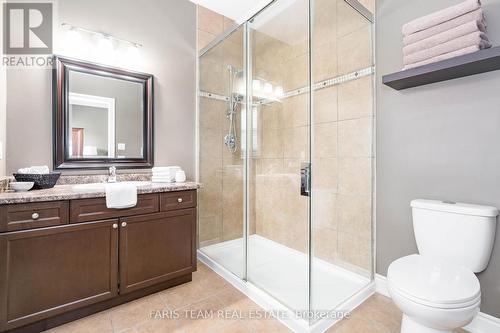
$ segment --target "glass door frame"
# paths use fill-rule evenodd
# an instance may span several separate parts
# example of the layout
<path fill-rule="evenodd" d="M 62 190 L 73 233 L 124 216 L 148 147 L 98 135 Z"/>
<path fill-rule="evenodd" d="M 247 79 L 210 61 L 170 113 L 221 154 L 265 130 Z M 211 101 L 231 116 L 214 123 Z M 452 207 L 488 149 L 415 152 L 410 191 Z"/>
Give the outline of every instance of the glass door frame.
<path fill-rule="evenodd" d="M 251 218 L 249 213 L 252 202 L 250 201 L 249 185 L 252 180 L 251 169 L 253 161 L 252 132 L 254 127 L 252 123 L 253 119 L 251 112 L 246 112 L 246 128 L 245 181 L 245 217 L 244 221 L 245 225 L 245 276 L 244 281 L 254 284 L 272 298 L 283 305 L 291 311 L 297 310 L 276 297 L 268 291 L 248 279 L 249 265 L 249 234 Z M 297 1 L 307 1 L 308 11 L 307 19 L 308 33 L 308 43 L 307 53 L 308 57 L 307 66 L 308 70 L 306 87 L 309 96 L 308 101 L 307 119 L 308 123 L 307 147 L 308 153 L 307 163 L 312 171 L 312 149 L 313 127 L 312 89 L 313 85 L 312 80 L 312 23 L 312 7 L 315 0 L 294 0 Z M 284 0 L 272 0 L 263 8 L 242 24 L 244 27 L 245 67 L 246 79 L 246 104 L 251 105 L 253 98 L 253 71 L 252 54 L 253 50 L 252 45 L 252 30 L 250 26 L 259 15 L 278 3 Z M 311 309 L 311 266 L 312 244 L 311 240 L 312 232 L 312 219 L 311 215 L 312 209 L 312 172 L 311 170 L 309 180 L 307 212 L 307 244 L 306 248 L 307 264 L 307 309 L 302 309 L 310 313 Z"/>
<path fill-rule="evenodd" d="M 308 162 L 311 168 L 310 185 L 310 193 L 308 199 L 307 243 L 308 295 L 308 312 L 314 311 L 312 295 L 312 277 L 313 239 L 314 203 L 315 197 L 312 188 L 314 173 L 313 157 L 315 156 L 314 147 L 314 88 L 314 64 L 313 60 L 314 44 L 314 5 L 317 0 L 307 0 L 309 9 L 307 17 L 308 23 L 308 82 L 307 86 L 309 90 L 308 107 Z M 250 25 L 257 16 L 281 0 L 271 0 L 266 6 L 246 21 L 221 35 L 200 51 L 197 58 L 198 91 L 200 91 L 200 59 L 207 53 L 239 29 L 243 28 L 243 70 L 246 83 L 244 101 L 247 106 L 252 104 L 253 94 L 252 88 L 253 74 L 251 32 Z M 252 142 L 253 120 L 252 113 L 247 110 L 245 135 L 246 139 L 246 147 L 244 155 L 243 188 L 243 199 L 244 205 L 243 209 L 244 269 L 243 277 L 236 276 L 246 282 L 253 283 L 248 280 L 249 264 L 248 256 L 249 250 L 250 222 L 252 218 L 250 212 L 252 203 L 250 192 L 250 187 L 253 158 Z M 370 13 L 362 12 L 356 5 L 360 3 L 355 0 L 343 0 L 372 23 L 372 44 L 375 44 L 373 17 Z M 371 254 L 372 260 L 371 279 L 373 282 L 375 271 L 375 219 L 372 213 L 372 235 Z M 199 108 L 200 96 L 197 96 L 197 142 L 196 148 L 197 152 L 197 178 L 199 179 L 200 152 L 199 135 Z M 260 288 L 269 296 L 286 307 L 292 309 L 287 305 L 265 290 Z M 373 192 L 375 189 L 375 179 L 373 175 L 376 165 L 372 165 L 372 178 Z M 372 211 L 374 206 L 375 197 L 372 192 Z M 376 105 L 372 100 L 373 109 Z M 310 325 L 315 321 L 309 320 Z M 372 146 L 376 142 L 372 140 Z M 375 130 L 372 135 L 375 136 Z"/>

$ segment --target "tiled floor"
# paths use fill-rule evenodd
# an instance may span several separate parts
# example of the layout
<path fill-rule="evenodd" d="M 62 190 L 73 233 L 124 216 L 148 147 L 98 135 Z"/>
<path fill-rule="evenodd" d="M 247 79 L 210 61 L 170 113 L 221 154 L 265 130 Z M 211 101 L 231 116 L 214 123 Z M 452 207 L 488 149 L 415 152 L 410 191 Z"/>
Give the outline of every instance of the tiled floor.
<path fill-rule="evenodd" d="M 204 265 L 199 263 L 197 272 L 193 274 L 193 281 L 152 295 L 47 331 L 53 333 L 166 333 L 170 332 L 181 333 L 209 332 L 226 333 L 271 333 L 290 332 L 287 328 L 275 319 L 260 319 L 248 318 L 249 314 L 261 314 L 260 309 L 257 305 Z M 398 333 L 400 328 L 401 313 L 388 298 L 378 295 L 374 295 L 351 314 L 350 318 L 339 323 L 326 332 L 333 333 Z M 160 318 L 162 314 L 169 316 L 179 314 L 180 318 L 176 319 Z M 219 310 L 227 310 L 223 319 L 218 318 Z"/>

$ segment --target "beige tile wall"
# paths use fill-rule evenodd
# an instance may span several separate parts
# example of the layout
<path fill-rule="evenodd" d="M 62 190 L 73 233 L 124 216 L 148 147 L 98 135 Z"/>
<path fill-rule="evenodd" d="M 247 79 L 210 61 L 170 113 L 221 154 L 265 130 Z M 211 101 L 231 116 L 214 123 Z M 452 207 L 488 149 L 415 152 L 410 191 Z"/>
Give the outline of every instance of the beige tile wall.
<path fill-rule="evenodd" d="M 373 122 L 372 99 L 372 77 L 367 77 L 314 92 L 313 136 L 313 250 L 316 257 L 330 262 L 345 263 L 367 269 L 371 266 L 371 197 L 372 127 Z M 261 108 L 262 149 L 259 156 L 254 159 L 256 166 L 254 178 L 256 185 L 255 202 L 257 234 L 305 252 L 307 248 L 308 222 L 308 201 L 299 195 L 301 162 L 309 160 L 308 139 L 309 131 L 308 94 L 303 94 Z M 371 28 L 368 22 L 343 1 L 316 0 L 313 48 L 313 79 L 317 82 L 372 65 L 371 42 Z M 277 84 L 282 84 L 288 90 L 306 86 L 308 69 L 307 41 L 300 41 L 294 45 L 288 45 L 260 33 L 254 33 L 252 45 L 255 54 L 253 60 L 254 74 Z"/>
<path fill-rule="evenodd" d="M 199 241 L 201 246 L 242 237 L 243 233 L 243 169 L 240 149 L 235 153 L 229 153 L 223 143 L 223 137 L 227 134 L 229 123 L 225 116 L 228 109 L 228 103 L 205 98 L 200 98 L 199 110 L 200 160 L 199 164 L 200 180 L 203 184 L 203 188 L 199 192 Z M 238 31 L 231 37 L 208 52 L 201 60 L 199 65 L 201 90 L 228 96 L 228 64 L 242 69 L 243 61 L 242 32 Z M 223 32 L 234 27 L 234 21 L 198 5 L 198 51 L 202 49 Z M 240 132 L 239 124 L 240 120 L 239 115 L 236 121 L 238 124 L 237 133 Z"/>
<path fill-rule="evenodd" d="M 372 77 L 366 77 L 325 89 L 315 91 L 313 98 L 314 103 L 313 174 L 313 210 L 312 238 L 314 255 L 318 258 L 331 262 L 352 265 L 368 270 L 371 266 L 371 225 L 372 143 L 373 109 Z M 371 66 L 372 60 L 371 26 L 366 20 L 343 1 L 316 0 L 315 11 L 318 15 L 314 21 L 313 50 L 313 77 L 315 82 L 323 80 L 332 74 L 340 75 Z M 370 8 L 372 1 L 363 1 L 364 5 Z"/>

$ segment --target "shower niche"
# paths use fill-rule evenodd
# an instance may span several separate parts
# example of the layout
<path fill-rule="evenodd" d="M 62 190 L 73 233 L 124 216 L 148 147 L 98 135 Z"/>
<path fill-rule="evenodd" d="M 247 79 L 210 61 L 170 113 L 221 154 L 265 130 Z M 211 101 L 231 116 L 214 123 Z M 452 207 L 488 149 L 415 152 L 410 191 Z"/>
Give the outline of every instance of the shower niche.
<path fill-rule="evenodd" d="M 245 285 L 263 292 L 277 306 L 297 314 L 308 313 L 292 325 L 324 325 L 323 314 L 336 310 L 345 310 L 371 292 L 373 285 L 372 177 L 373 153 L 373 84 L 372 23 L 366 9 L 358 1 L 332 0 L 276 0 L 247 22 L 227 33 L 201 52 L 199 58 L 198 175 L 203 187 L 199 192 L 199 255 L 202 260 L 218 267 Z M 331 324 L 336 318 L 326 318 Z"/>

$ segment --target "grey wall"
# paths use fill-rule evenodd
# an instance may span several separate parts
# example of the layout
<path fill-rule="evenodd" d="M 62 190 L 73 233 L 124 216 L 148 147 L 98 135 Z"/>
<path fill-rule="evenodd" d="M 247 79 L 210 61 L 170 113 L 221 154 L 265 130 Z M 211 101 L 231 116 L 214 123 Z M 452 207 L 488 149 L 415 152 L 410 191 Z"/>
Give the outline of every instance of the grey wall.
<path fill-rule="evenodd" d="M 0 65 L 0 150 L 2 151 L 2 155 L 0 161 L 0 178 L 4 176 L 6 171 L 5 154 L 6 130 L 6 69 L 2 62 Z M 3 17 L 3 7 L 4 1 L 2 0 L 0 2 L 0 17 Z M 3 24 L 0 24 L 0 36 L 3 36 Z M 4 55 L 3 54 L 3 41 L 0 45 L 0 54 Z"/>
<path fill-rule="evenodd" d="M 64 22 L 96 31 L 101 31 L 143 44 L 138 61 L 130 69 L 155 74 L 155 165 L 179 165 L 186 170 L 188 177 L 194 177 L 195 155 L 195 96 L 196 78 L 195 74 L 196 54 L 196 6 L 187 0 L 150 0 L 146 1 L 128 0 L 58 0 L 56 4 L 55 45 L 56 53 L 91 60 L 99 50 L 96 39 L 80 46 L 81 56 L 75 50 L 70 54 L 66 53 L 65 31 L 60 28 L 60 23 Z M 46 70 L 24 70 L 9 70 L 7 80 L 7 172 L 11 173 L 22 166 L 46 164 L 52 167 L 52 131 L 51 72 Z M 115 55 L 118 62 L 126 55 L 118 50 Z"/>
<path fill-rule="evenodd" d="M 393 0 L 377 0 L 377 111 L 377 273 L 386 275 L 389 264 L 397 258 L 417 252 L 413 232 L 409 201 L 416 198 L 443 199 L 496 206 L 500 208 L 500 71 L 492 72 L 402 91 L 395 91 L 381 84 L 381 76 L 399 70 L 402 65 L 402 45 L 401 26 L 408 21 L 431 12 L 460 2 L 462 0 L 423 0 L 415 1 Z M 498 230 L 493 254 L 488 269 L 479 275 L 483 297 L 481 311 L 500 318 L 500 232 Z M 500 45 L 500 0 L 482 0 L 488 22 L 488 34 L 493 45 Z M 465 248 L 476 244 L 464 244 Z"/>

